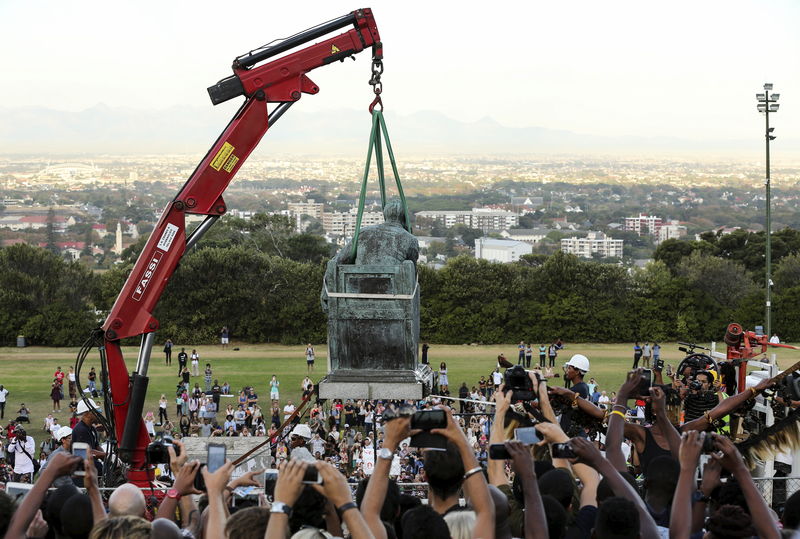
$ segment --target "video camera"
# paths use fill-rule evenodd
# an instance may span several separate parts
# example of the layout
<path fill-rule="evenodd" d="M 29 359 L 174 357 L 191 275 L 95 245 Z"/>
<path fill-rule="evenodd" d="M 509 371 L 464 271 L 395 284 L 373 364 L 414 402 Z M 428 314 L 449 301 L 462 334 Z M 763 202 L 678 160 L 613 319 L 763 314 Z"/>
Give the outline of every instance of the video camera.
<path fill-rule="evenodd" d="M 520 365 L 516 365 L 506 370 L 504 383 L 506 392 L 511 391 L 512 395 L 511 399 L 512 403 L 531 401 L 535 399 L 533 383 L 524 367 Z"/>
<path fill-rule="evenodd" d="M 172 446 L 177 457 L 180 453 L 180 447 L 173 444 L 173 438 L 166 436 L 159 440 L 153 441 L 146 447 L 146 453 L 148 461 L 152 464 L 168 464 L 170 461 L 170 456 L 167 448 Z"/>

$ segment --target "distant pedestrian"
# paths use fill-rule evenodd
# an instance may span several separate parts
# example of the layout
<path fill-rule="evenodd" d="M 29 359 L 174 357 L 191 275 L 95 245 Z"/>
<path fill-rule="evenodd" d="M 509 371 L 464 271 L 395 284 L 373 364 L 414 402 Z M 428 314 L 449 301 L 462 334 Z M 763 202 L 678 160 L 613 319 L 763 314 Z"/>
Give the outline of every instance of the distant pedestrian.
<path fill-rule="evenodd" d="M 558 350 L 556 343 L 552 343 L 548 349 L 548 354 L 549 362 L 548 366 L 552 368 L 555 366 Z"/>
<path fill-rule="evenodd" d="M 223 327 L 220 333 L 221 342 L 222 348 L 223 350 L 227 349 L 229 342 L 229 331 L 227 327 L 228 326 L 223 326 Z"/>
<path fill-rule="evenodd" d="M 439 370 L 439 384 L 440 394 L 444 395 L 449 393 L 449 389 L 448 374 L 447 367 L 445 362 L 441 362 Z"/>
<path fill-rule="evenodd" d="M 532 356 L 533 353 L 532 348 L 530 343 L 526 345 L 525 352 L 525 365 L 528 370 L 531 366 Z"/>
<path fill-rule="evenodd" d="M 168 401 L 165 395 L 166 394 L 162 394 L 159 401 L 159 420 L 158 424 L 161 426 L 168 421 L 167 412 Z"/>
<path fill-rule="evenodd" d="M 211 392 L 212 380 L 212 369 L 210 363 L 207 363 L 204 371 L 205 389 L 206 393 Z"/>
<path fill-rule="evenodd" d="M 428 364 L 428 351 L 430 347 L 427 343 L 423 343 L 422 348 L 422 364 Z"/>
<path fill-rule="evenodd" d="M 185 351 L 185 348 L 181 348 L 181 352 L 178 353 L 178 363 L 179 361 L 178 370 L 178 376 L 181 376 L 183 369 L 187 366 L 188 362 L 188 355 Z"/>
<path fill-rule="evenodd" d="M 6 402 L 9 391 L 3 387 L 5 386 L 0 383 L 0 419 L 4 419 L 4 414 Z"/>
<path fill-rule="evenodd" d="M 278 401 L 280 398 L 279 394 L 279 390 L 280 382 L 278 381 L 277 376 L 273 373 L 270 383 L 270 399 L 273 401 Z"/>
<path fill-rule="evenodd" d="M 651 365 L 650 361 L 652 352 L 651 346 L 649 342 L 645 342 L 643 348 L 643 356 L 642 354 L 644 368 L 650 369 Z"/>
<path fill-rule="evenodd" d="M 87 377 L 88 379 L 87 388 L 93 397 L 96 397 L 98 393 L 96 386 L 96 380 L 97 376 L 96 372 L 95 367 L 91 367 L 90 371 Z"/>
<path fill-rule="evenodd" d="M 310 342 L 307 346 L 305 353 L 307 364 L 307 373 L 313 373 L 314 369 L 315 355 L 313 347 Z"/>
<path fill-rule="evenodd" d="M 191 355 L 191 364 L 192 376 L 199 376 L 199 355 L 194 348 Z"/>
<path fill-rule="evenodd" d="M 776 335 L 778 334 L 773 334 L 769 341 L 772 344 L 780 344 L 780 338 Z"/>
<path fill-rule="evenodd" d="M 68 387 L 69 395 L 71 400 L 77 400 L 77 390 L 76 375 L 73 367 L 69 367 L 69 371 L 67 377 L 68 383 Z"/>
<path fill-rule="evenodd" d="M 548 347 L 544 344 L 541 344 L 538 349 L 539 353 L 539 364 L 542 369 L 544 369 L 546 365 L 546 359 Z"/>
<path fill-rule="evenodd" d="M 660 360 L 660 353 L 661 349 L 660 345 L 656 342 L 654 342 L 653 344 L 652 353 L 653 361 L 653 365 L 655 368 L 658 364 Z"/>
<path fill-rule="evenodd" d="M 50 395 L 53 402 L 53 412 L 55 413 L 61 411 L 60 406 L 60 402 L 63 397 L 61 386 L 57 379 L 54 379 L 51 385 L 51 390 Z"/>
<path fill-rule="evenodd" d="M 524 341 L 520 341 L 520 342 L 518 346 L 518 365 L 523 365 L 524 367 L 525 355 L 525 345 Z"/>
<path fill-rule="evenodd" d="M 165 365 L 171 365 L 171 357 L 173 345 L 171 339 L 167 339 L 164 345 L 163 350 L 165 354 Z"/>
<path fill-rule="evenodd" d="M 634 351 L 634 356 L 633 367 L 631 368 L 635 369 L 638 368 L 638 365 L 643 353 L 643 349 L 642 348 L 638 342 L 636 342 L 633 349 Z"/>

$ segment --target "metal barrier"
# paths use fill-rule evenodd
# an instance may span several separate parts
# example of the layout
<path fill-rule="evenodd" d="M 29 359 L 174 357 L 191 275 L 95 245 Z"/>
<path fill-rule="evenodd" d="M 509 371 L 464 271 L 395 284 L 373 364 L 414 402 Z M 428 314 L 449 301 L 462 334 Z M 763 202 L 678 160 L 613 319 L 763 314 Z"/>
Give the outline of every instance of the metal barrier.
<path fill-rule="evenodd" d="M 762 496 L 772 508 L 777 510 L 782 508 L 787 498 L 800 489 L 800 476 L 794 476 L 790 477 L 752 478 L 755 484 Z"/>

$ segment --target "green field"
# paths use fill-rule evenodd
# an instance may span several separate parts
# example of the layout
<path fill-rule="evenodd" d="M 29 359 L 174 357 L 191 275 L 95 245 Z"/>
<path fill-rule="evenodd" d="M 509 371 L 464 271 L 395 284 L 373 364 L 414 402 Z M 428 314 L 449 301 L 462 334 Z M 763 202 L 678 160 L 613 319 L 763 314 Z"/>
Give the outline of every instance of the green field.
<path fill-rule="evenodd" d="M 206 362 L 211 362 L 215 378 L 229 382 L 234 390 L 249 385 L 255 386 L 263 407 L 268 409 L 269 381 L 272 374 L 276 374 L 281 383 L 281 407 L 289 397 L 296 403 L 300 396 L 300 383 L 307 372 L 303 346 L 231 344 L 239 347 L 240 351 L 223 350 L 218 346 L 197 346 L 201 361 L 201 376 L 191 379 L 204 387 L 202 370 Z M 32 426 L 39 427 L 51 408 L 49 393 L 54 371 L 60 365 L 64 371 L 75 362 L 77 348 L 0 348 L 0 381 L 10 392 L 6 409 L 6 420 L 15 417 L 20 403 L 25 402 L 31 410 Z M 462 346 L 433 344 L 429 352 L 430 363 L 436 368 L 444 360 L 448 366 L 451 393 L 455 393 L 463 380 L 471 386 L 494 368 L 497 355 L 502 352 L 512 363 L 516 363 L 517 353 L 516 345 Z M 583 353 L 591 359 L 591 376 L 596 379 L 602 389 L 616 391 L 632 363 L 632 344 L 569 344 L 560 353 L 556 365 L 563 365 L 573 353 Z M 173 354 L 173 366 L 164 366 L 163 353 L 154 351 L 149 373 L 150 384 L 145 411 L 153 411 L 157 417 L 158 399 L 163 392 L 170 399 L 169 418 L 174 419 L 174 392 L 177 381 L 177 352 L 181 349 L 178 344 Z M 324 375 L 326 368 L 326 351 L 324 345 L 316 345 L 316 371 L 311 378 L 316 381 Z M 664 344 L 661 357 L 676 367 L 683 355 L 675 344 Z M 785 368 L 800 359 L 800 351 L 777 349 L 778 364 Z M 99 371 L 99 355 L 94 350 L 84 365 L 83 380 L 92 365 Z M 124 348 L 124 355 L 131 368 L 135 363 L 137 347 Z M 222 400 L 222 407 L 235 400 L 231 398 Z M 63 423 L 68 414 L 62 411 L 59 415 Z M 68 401 L 62 401 L 62 408 L 68 407 Z M 538 361 L 538 354 L 535 350 L 534 362 Z M 187 346 L 188 353 L 194 347 Z"/>

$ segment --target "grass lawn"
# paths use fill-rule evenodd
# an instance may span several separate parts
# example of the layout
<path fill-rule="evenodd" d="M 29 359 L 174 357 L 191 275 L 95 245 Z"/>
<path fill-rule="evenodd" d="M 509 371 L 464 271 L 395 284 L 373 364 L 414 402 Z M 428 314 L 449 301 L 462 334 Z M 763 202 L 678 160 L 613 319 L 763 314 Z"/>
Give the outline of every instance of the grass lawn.
<path fill-rule="evenodd" d="M 191 379 L 204 387 L 202 372 L 206 362 L 211 362 L 214 374 L 221 384 L 226 380 L 234 390 L 249 385 L 255 386 L 263 407 L 268 409 L 269 386 L 268 382 L 272 374 L 276 374 L 281 384 L 281 407 L 289 397 L 296 403 L 300 398 L 300 383 L 306 373 L 305 346 L 231 344 L 239 347 L 240 351 L 221 350 L 220 346 L 198 346 L 201 376 Z M 78 348 L 0 348 L 0 381 L 10 392 L 6 408 L 6 419 L 15 417 L 20 403 L 25 402 L 31 410 L 32 434 L 38 438 L 43 419 L 51 409 L 49 393 L 54 371 L 59 366 L 65 371 L 74 364 Z M 454 395 L 463 380 L 471 386 L 494 368 L 497 355 L 502 352 L 512 363 L 516 363 L 517 349 L 515 344 L 482 346 L 434 345 L 429 350 L 430 364 L 437 369 L 441 361 L 447 362 L 451 391 Z M 602 389 L 616 391 L 632 363 L 632 344 L 568 344 L 560 353 L 556 365 L 560 367 L 573 353 L 587 354 L 591 361 L 590 377 L 594 377 Z M 181 348 L 173 348 L 173 362 L 171 367 L 165 366 L 160 346 L 155 347 L 149 370 L 150 382 L 145 411 L 151 410 L 157 415 L 158 399 L 163 392 L 171 402 L 168 411 L 170 419 L 175 418 L 174 392 L 177 381 L 177 353 Z M 316 345 L 316 370 L 311 379 L 317 381 L 326 373 L 326 350 L 324 345 Z M 779 366 L 786 367 L 800 360 L 800 350 L 776 349 Z M 675 367 L 684 355 L 675 344 L 663 344 L 662 358 Z M 99 355 L 94 350 L 84 363 L 83 380 L 92 365 L 99 371 Z M 137 348 L 128 347 L 123 352 L 130 368 L 135 364 Z M 222 407 L 236 399 L 223 399 Z M 67 412 L 59 414 L 63 425 Z M 538 352 L 534 351 L 534 363 L 538 361 Z M 62 401 L 62 407 L 68 407 L 68 401 Z M 193 347 L 187 347 L 190 354 Z"/>

